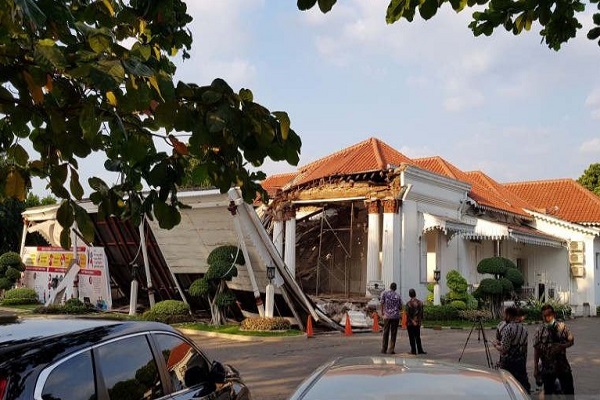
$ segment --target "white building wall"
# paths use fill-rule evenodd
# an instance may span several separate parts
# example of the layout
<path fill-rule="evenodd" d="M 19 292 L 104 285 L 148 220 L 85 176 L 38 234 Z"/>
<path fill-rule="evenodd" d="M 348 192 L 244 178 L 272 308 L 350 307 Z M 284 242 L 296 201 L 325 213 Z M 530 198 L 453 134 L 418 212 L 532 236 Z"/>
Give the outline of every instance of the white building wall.
<path fill-rule="evenodd" d="M 408 200 L 402 203 L 402 219 L 401 223 L 402 231 L 402 238 L 400 251 L 401 257 L 401 280 L 400 291 L 403 301 L 408 300 L 408 290 L 413 287 L 417 293 L 417 298 L 424 299 L 427 295 L 427 289 L 422 283 L 422 279 L 420 271 L 421 267 L 420 247 L 421 243 L 420 236 L 420 226 L 417 209 L 417 202 Z"/>

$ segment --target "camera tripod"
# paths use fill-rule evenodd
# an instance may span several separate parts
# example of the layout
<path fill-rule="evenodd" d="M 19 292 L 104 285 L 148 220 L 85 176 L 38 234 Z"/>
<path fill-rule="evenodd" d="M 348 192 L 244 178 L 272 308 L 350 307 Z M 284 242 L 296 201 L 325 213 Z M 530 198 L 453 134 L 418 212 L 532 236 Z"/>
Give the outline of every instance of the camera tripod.
<path fill-rule="evenodd" d="M 464 345 L 463 349 L 459 358 L 457 362 L 460 362 L 464 354 L 466 348 L 473 332 L 477 327 L 478 337 L 478 341 L 479 343 L 483 337 L 484 348 L 485 350 L 487 364 L 488 368 L 493 369 L 494 367 L 488 341 L 486 337 L 484 328 L 482 322 L 482 318 L 477 318 L 474 322 L 468 335 Z"/>

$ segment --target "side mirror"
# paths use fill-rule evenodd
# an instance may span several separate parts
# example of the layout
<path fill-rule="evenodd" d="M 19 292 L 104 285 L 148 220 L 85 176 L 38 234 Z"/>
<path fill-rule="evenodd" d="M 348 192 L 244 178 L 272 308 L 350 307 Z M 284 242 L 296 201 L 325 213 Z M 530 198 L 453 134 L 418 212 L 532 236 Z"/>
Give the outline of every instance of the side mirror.
<path fill-rule="evenodd" d="M 215 383 L 222 383 L 226 382 L 227 372 L 223 364 L 217 361 L 213 361 L 210 371 L 210 380 Z"/>

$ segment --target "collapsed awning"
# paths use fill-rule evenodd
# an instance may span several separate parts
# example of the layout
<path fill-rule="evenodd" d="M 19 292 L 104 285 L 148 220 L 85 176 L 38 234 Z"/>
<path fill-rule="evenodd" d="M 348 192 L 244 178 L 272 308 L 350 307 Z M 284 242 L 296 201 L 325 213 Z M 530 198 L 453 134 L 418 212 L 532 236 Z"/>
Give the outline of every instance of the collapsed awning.
<path fill-rule="evenodd" d="M 423 213 L 424 220 L 423 233 L 438 229 L 442 231 L 451 238 L 458 234 L 472 234 L 474 231 L 474 226 L 469 224 L 446 217 L 437 216 L 427 213 Z"/>

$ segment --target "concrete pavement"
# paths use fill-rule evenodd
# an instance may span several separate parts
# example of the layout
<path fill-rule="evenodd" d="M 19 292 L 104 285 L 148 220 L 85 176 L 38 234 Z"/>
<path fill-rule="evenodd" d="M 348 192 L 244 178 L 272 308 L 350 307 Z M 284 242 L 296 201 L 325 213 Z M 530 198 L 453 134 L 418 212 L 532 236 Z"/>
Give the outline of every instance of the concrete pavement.
<path fill-rule="evenodd" d="M 311 339 L 270 341 L 258 339 L 251 342 L 242 342 L 229 339 L 209 337 L 198 334 L 190 335 L 209 356 L 221 361 L 232 364 L 241 372 L 255 399 L 266 400 L 286 399 L 302 381 L 320 365 L 336 357 L 343 356 L 379 355 L 381 333 L 364 333 L 345 336 L 339 333 L 319 334 Z M 568 356 L 574 372 L 576 400 L 600 399 L 600 318 L 579 318 L 567 322 L 575 337 L 575 345 L 568 350 Z M 423 357 L 438 360 L 457 362 L 465 345 L 469 330 L 446 329 L 442 330 L 423 329 L 422 334 L 423 347 L 429 353 Z M 478 341 L 478 330 L 474 330 L 466 347 L 461 362 L 483 366 L 487 366 L 483 339 Z M 406 331 L 400 331 L 396 347 L 396 357 L 416 357 L 402 352 L 410 351 Z M 533 368 L 533 352 L 531 340 L 538 325 L 528 325 L 530 335 L 528 357 L 528 370 L 533 389 L 535 384 L 532 374 Z M 494 363 L 498 360 L 498 352 L 490 344 L 490 351 Z M 486 328 L 485 333 L 488 340 L 494 339 L 494 330 Z"/>

